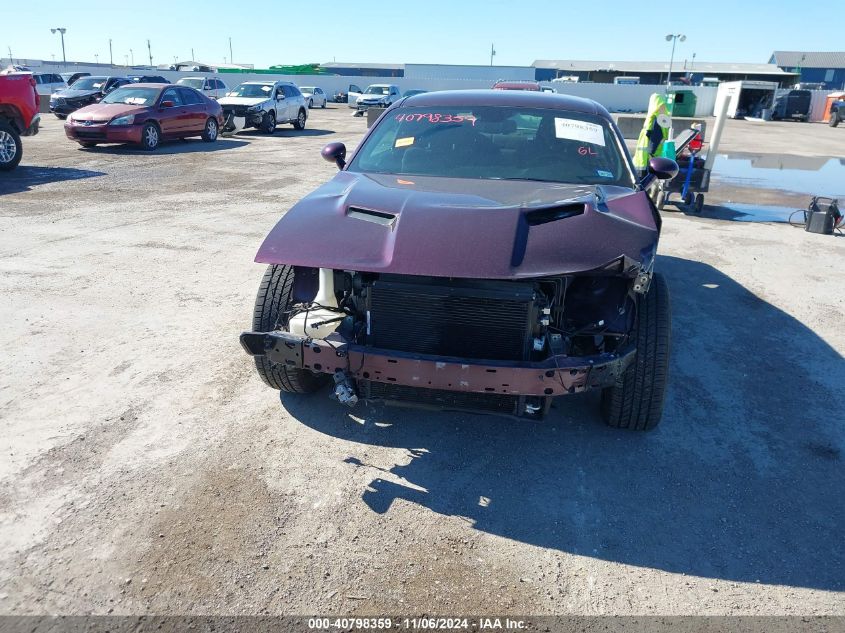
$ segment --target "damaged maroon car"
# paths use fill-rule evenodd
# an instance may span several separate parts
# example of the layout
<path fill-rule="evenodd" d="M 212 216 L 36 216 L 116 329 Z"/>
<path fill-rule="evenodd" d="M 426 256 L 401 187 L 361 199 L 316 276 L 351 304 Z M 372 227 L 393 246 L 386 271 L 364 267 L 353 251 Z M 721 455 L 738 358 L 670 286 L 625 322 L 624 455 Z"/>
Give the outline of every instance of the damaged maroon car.
<path fill-rule="evenodd" d="M 667 159 L 652 159 L 647 175 L 639 183 L 621 135 L 607 111 L 593 101 L 552 94 L 488 90 L 427 93 L 403 99 L 385 112 L 347 162 L 344 145 L 331 142 L 322 155 L 337 164 L 341 172 L 287 212 L 262 244 L 255 261 L 269 264 L 258 293 L 252 331 L 241 334 L 242 347 L 255 358 L 258 374 L 272 388 L 293 393 L 313 392 L 331 381 L 336 399 L 349 405 L 361 400 L 539 418 L 547 412 L 554 397 L 601 388 L 601 413 L 613 427 L 651 429 L 660 421 L 666 385 L 670 335 L 670 310 L 667 283 L 654 269 L 661 218 L 644 190 L 651 180 L 675 177 L 678 165 Z"/>

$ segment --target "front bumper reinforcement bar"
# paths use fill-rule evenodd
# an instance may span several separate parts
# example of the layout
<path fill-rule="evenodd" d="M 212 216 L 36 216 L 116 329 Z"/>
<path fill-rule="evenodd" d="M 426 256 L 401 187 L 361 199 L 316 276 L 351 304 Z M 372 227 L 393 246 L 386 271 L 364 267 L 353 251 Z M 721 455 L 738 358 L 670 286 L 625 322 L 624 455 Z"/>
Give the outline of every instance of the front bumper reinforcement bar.
<path fill-rule="evenodd" d="M 334 334 L 328 340 L 312 339 L 280 331 L 268 332 L 243 332 L 239 339 L 246 352 L 253 356 L 264 355 L 273 363 L 330 374 L 343 370 L 352 378 L 417 387 L 450 391 L 535 396 L 559 396 L 612 385 L 635 357 L 634 348 L 621 353 L 604 353 L 586 357 L 554 356 L 539 362 L 478 361 L 459 358 L 422 355 L 348 344 Z"/>

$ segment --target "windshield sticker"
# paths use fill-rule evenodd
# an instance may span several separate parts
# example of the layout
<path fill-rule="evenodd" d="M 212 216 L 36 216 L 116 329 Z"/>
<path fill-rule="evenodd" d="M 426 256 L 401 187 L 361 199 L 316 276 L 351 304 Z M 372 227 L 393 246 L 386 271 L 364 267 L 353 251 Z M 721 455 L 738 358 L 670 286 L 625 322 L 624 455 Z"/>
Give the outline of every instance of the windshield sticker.
<path fill-rule="evenodd" d="M 98 82 L 100 83 L 93 83 L 92 86 L 94 89 L 98 89 L 100 88 L 104 85 L 103 82 Z"/>
<path fill-rule="evenodd" d="M 461 123 L 468 122 L 475 126 L 476 118 L 472 115 L 458 115 L 435 113 L 422 113 L 418 114 L 415 113 L 411 114 L 400 114 L 395 117 L 395 120 L 401 122 L 419 122 L 423 121 L 434 124 L 439 123 Z"/>
<path fill-rule="evenodd" d="M 145 97 L 129 97 L 124 99 L 123 103 L 130 105 L 144 105 L 147 100 Z"/>
<path fill-rule="evenodd" d="M 597 175 L 604 178 L 613 178 L 613 174 L 611 172 L 603 170 L 596 170 Z"/>
<path fill-rule="evenodd" d="M 555 117 L 555 134 L 557 138 L 584 142 L 596 145 L 604 146 L 605 144 L 603 129 L 601 125 L 577 120 L 561 118 Z"/>
<path fill-rule="evenodd" d="M 269 92 L 272 90 L 272 86 L 266 86 L 266 85 L 261 87 L 261 90 L 265 92 Z"/>
<path fill-rule="evenodd" d="M 405 138 L 400 138 L 395 141 L 395 148 L 407 147 L 414 144 L 414 137 L 403 137 Z"/>

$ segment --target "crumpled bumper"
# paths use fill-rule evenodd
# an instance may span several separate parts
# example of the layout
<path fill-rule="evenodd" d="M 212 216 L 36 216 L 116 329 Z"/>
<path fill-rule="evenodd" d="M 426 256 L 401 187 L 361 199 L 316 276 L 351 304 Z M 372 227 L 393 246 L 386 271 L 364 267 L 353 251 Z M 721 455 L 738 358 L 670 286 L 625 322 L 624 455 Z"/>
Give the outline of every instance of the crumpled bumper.
<path fill-rule="evenodd" d="M 338 337 L 327 340 L 310 339 L 290 333 L 276 331 L 272 332 L 243 332 L 239 339 L 246 352 L 253 356 L 265 355 L 271 362 L 331 375 L 342 370 L 349 378 L 446 391 L 547 397 L 570 394 L 612 385 L 634 359 L 635 349 L 582 357 L 557 355 L 540 362 L 481 361 L 449 357 L 428 356 L 347 344 Z"/>

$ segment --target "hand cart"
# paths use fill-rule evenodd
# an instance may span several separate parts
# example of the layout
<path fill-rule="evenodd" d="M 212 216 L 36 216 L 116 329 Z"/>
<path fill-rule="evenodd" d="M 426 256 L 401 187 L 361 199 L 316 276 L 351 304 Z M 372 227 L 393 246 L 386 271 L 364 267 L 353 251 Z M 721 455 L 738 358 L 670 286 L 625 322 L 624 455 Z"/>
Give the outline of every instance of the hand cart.
<path fill-rule="evenodd" d="M 673 204 L 680 209 L 697 213 L 701 213 L 704 202 L 704 193 L 709 192 L 710 170 L 705 167 L 705 160 L 699 156 L 704 145 L 701 131 L 692 128 L 681 133 L 675 141 L 679 172 L 676 177 L 668 181 L 660 181 L 654 196 L 654 202 L 658 210 L 663 210 L 667 203 Z M 680 194 L 680 201 L 672 202 L 670 196 L 674 193 Z"/>

